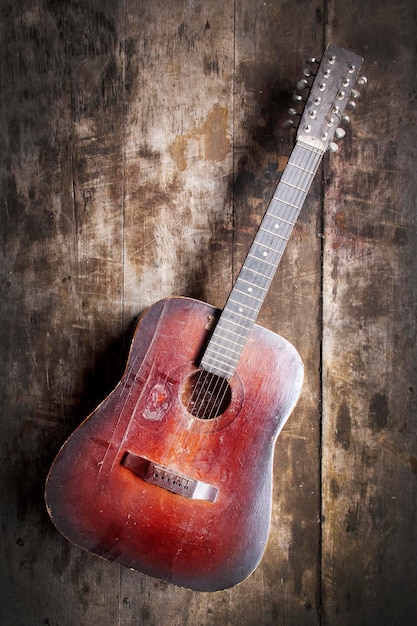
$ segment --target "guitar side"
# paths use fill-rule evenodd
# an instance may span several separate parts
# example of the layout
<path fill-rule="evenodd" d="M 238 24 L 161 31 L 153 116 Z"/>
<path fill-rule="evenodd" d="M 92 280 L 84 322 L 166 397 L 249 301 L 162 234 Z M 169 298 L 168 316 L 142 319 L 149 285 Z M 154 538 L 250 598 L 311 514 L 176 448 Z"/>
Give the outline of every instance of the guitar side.
<path fill-rule="evenodd" d="M 187 408 L 188 388 L 196 370 L 198 361 L 210 337 L 209 320 L 217 315 L 217 310 L 207 304 L 187 298 L 168 298 L 157 303 L 146 312 L 139 322 L 132 344 L 125 373 L 117 387 L 78 428 L 60 450 L 47 477 L 45 496 L 51 519 L 61 533 L 81 548 L 139 571 L 190 589 L 212 591 L 233 586 L 248 576 L 257 567 L 265 548 L 270 527 L 273 455 L 275 440 L 297 401 L 303 378 L 302 362 L 294 347 L 276 334 L 255 325 L 241 357 L 236 372 L 230 381 L 230 399 L 224 412 L 212 419 L 198 419 Z"/>

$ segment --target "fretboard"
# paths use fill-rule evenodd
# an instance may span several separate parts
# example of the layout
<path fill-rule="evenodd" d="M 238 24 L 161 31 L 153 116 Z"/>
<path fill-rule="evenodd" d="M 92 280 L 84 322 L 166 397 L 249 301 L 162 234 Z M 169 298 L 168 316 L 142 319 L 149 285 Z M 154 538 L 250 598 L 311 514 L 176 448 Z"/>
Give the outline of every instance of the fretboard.
<path fill-rule="evenodd" d="M 324 151 L 299 141 L 295 145 L 285 169 L 228 299 L 201 360 L 201 367 L 205 370 L 227 379 L 232 378 L 251 330 L 256 320 L 308 192 L 323 155 Z"/>

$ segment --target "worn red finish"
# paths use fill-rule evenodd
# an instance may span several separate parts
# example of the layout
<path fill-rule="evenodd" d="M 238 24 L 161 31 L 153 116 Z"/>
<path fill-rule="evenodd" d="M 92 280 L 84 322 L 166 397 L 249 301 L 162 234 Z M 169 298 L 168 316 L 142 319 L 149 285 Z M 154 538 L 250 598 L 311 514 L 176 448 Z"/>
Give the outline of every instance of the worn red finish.
<path fill-rule="evenodd" d="M 154 305 L 141 318 L 133 340 L 125 374 L 115 389 L 81 425 L 62 447 L 50 471 L 46 486 L 46 503 L 53 522 L 62 534 L 79 546 L 100 556 L 181 586 L 208 591 L 230 587 L 247 577 L 257 566 L 265 549 L 270 525 L 273 451 L 275 440 L 298 398 L 303 378 L 302 362 L 294 347 L 281 337 L 259 326 L 254 327 L 230 384 L 232 401 L 222 415 L 210 420 L 197 419 L 186 410 L 182 398 L 190 376 L 197 368 L 199 358 L 208 339 L 207 320 L 217 312 L 212 306 L 187 298 L 169 298 Z M 146 482 L 122 463 L 127 451 L 218 488 L 216 502 L 191 499 Z"/>

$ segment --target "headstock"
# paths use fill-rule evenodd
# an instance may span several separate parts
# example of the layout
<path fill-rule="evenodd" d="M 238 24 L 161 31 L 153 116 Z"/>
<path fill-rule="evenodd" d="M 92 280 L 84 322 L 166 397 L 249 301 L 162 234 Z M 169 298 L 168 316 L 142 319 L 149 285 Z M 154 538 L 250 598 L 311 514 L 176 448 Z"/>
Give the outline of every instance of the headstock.
<path fill-rule="evenodd" d="M 360 96 L 359 92 L 354 88 L 357 82 L 358 86 L 365 85 L 367 81 L 365 77 L 358 78 L 363 59 L 359 55 L 331 43 L 325 51 L 319 64 L 312 57 L 308 62 L 312 68 L 303 70 L 304 75 L 297 85 L 297 91 L 303 91 L 309 87 L 310 91 L 297 130 L 297 140 L 313 146 L 323 152 L 329 148 L 334 151 L 337 147 L 332 138 L 342 138 L 346 132 L 339 126 L 342 121 L 349 121 L 348 117 L 344 114 L 345 110 L 353 110 L 356 106 L 355 100 Z M 295 102 L 301 102 L 305 99 L 301 95 L 295 92 L 294 97 Z M 297 115 L 296 109 L 290 109 L 289 114 Z M 313 69 L 318 65 L 316 73 Z"/>

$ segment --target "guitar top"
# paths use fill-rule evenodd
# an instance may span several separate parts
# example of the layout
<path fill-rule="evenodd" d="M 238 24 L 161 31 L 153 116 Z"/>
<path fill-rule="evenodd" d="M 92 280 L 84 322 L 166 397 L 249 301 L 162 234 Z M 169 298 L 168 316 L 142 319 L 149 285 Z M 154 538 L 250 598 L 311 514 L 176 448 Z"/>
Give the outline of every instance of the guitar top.
<path fill-rule="evenodd" d="M 246 578 L 258 566 L 266 546 L 270 524 L 274 444 L 300 395 L 304 368 L 296 349 L 281 337 L 257 325 L 256 320 L 323 155 L 344 132 L 339 128 L 346 109 L 357 94 L 354 88 L 363 59 L 351 52 L 330 44 L 323 56 L 313 77 L 309 71 L 297 87 L 303 91 L 312 83 L 297 132 L 296 144 L 223 311 L 189 298 L 168 298 L 153 305 L 139 320 L 122 380 L 64 444 L 51 467 L 46 484 L 45 499 L 51 519 L 62 534 L 81 548 L 107 559 L 180 586 L 202 591 L 212 591 L 231 587 Z"/>

